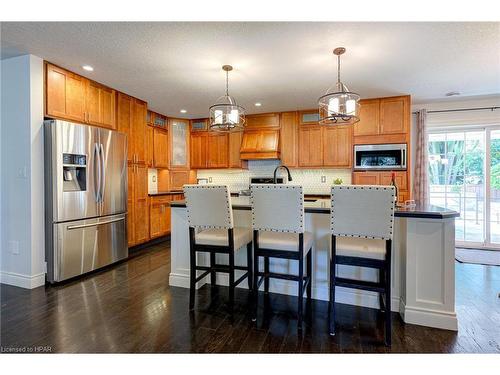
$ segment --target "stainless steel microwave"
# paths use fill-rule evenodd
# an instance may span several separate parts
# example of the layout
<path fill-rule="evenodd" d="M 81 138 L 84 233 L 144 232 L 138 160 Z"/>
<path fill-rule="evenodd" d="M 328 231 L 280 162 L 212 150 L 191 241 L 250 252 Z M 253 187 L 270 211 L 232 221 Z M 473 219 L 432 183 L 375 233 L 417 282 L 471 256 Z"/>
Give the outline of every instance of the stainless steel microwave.
<path fill-rule="evenodd" d="M 402 170 L 406 169 L 407 163 L 407 144 L 379 144 L 375 145 L 354 145 L 354 170 L 365 170 L 369 169 L 376 170 Z"/>

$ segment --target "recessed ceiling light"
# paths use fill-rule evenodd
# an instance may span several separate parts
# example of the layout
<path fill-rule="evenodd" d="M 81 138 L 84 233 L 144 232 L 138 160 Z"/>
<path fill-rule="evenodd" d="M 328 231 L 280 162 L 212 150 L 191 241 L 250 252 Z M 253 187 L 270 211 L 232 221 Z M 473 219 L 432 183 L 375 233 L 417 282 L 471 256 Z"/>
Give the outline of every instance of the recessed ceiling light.
<path fill-rule="evenodd" d="M 255 106 L 258 107 L 262 106 L 262 103 L 258 102 L 257 103 L 256 101 Z"/>
<path fill-rule="evenodd" d="M 181 108 L 180 113 L 184 113 L 182 114 L 187 113 L 187 110 L 183 109 L 182 109 Z"/>
<path fill-rule="evenodd" d="M 453 91 L 449 92 L 445 94 L 447 97 L 456 96 L 460 95 L 460 92 L 456 91 Z"/>
<path fill-rule="evenodd" d="M 82 67 L 84 70 L 92 72 L 94 69 L 92 66 L 88 65 L 83 65 Z"/>

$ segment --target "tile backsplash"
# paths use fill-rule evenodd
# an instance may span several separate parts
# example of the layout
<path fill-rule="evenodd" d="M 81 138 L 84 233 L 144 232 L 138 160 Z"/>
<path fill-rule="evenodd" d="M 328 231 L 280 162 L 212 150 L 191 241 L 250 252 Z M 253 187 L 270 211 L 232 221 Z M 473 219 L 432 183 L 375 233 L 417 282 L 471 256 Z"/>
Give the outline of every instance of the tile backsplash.
<path fill-rule="evenodd" d="M 282 163 L 278 160 L 250 160 L 248 164 L 248 170 L 199 170 L 197 174 L 197 178 L 207 178 L 211 183 L 218 184 L 227 184 L 230 188 L 231 192 L 237 192 L 248 188 L 250 177 L 265 177 L 272 176 L 275 168 Z M 351 184 L 351 169 L 291 169 L 292 180 L 291 184 L 302 185 L 306 194 L 329 194 L 331 185 L 336 178 L 341 178 L 345 184 Z M 286 172 L 280 169 L 279 176 L 286 177 Z"/>

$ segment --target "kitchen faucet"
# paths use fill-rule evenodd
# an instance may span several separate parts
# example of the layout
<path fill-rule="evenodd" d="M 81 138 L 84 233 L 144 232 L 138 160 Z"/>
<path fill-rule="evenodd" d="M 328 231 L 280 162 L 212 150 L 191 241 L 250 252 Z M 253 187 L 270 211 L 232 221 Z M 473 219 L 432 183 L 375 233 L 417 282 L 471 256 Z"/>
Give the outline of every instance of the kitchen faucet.
<path fill-rule="evenodd" d="M 277 184 L 277 171 L 281 168 L 282 168 L 286 169 L 288 176 L 288 181 L 292 181 L 292 179 L 290 171 L 288 167 L 284 165 L 280 165 L 275 168 L 274 173 L 273 183 L 276 184 Z"/>

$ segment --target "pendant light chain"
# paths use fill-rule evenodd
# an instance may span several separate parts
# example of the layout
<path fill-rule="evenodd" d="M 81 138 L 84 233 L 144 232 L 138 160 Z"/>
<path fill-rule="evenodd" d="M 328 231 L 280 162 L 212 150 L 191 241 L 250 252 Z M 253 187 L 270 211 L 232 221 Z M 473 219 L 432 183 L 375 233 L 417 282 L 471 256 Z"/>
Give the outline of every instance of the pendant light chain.
<path fill-rule="evenodd" d="M 229 73 L 226 69 L 226 96 L 229 96 L 228 91 L 228 75 Z"/>
<path fill-rule="evenodd" d="M 337 77 L 338 75 L 337 83 L 340 83 L 341 82 L 340 77 L 340 68 L 341 70 L 340 63 L 340 54 L 337 56 L 338 60 L 338 67 L 337 74 L 338 72 Z"/>

